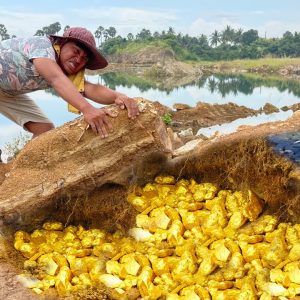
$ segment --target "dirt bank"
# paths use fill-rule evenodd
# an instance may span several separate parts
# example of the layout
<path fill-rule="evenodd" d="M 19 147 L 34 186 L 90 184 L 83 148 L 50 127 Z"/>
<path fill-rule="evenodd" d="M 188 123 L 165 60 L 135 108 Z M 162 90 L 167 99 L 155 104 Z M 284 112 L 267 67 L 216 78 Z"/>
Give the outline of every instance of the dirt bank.
<path fill-rule="evenodd" d="M 300 80 L 300 68 L 299 61 L 295 59 L 281 59 L 277 58 L 273 59 L 245 60 L 240 60 L 221 62 L 189 62 L 191 63 L 176 61 L 173 51 L 151 46 L 153 47 L 146 47 L 135 52 L 118 54 L 119 55 L 107 56 L 110 64 L 103 72 L 107 72 L 118 69 L 122 69 L 125 65 L 127 69 L 143 67 L 145 71 L 138 70 L 145 75 L 156 77 L 169 77 L 198 76 L 203 73 L 207 74 L 226 73 L 252 73 L 264 75 L 273 75 Z"/>

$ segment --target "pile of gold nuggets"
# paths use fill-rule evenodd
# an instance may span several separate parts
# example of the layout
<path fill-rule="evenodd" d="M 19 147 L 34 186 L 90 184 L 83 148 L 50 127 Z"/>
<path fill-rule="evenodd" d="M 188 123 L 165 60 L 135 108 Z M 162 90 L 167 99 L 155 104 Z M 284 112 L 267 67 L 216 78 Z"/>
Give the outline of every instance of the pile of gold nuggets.
<path fill-rule="evenodd" d="M 160 176 L 142 188 L 137 186 L 128 197 L 128 201 L 137 209 L 136 226 L 125 233 L 118 231 L 113 234 L 97 229 L 86 230 L 81 226 L 64 226 L 59 222 L 46 223 L 39 229 L 30 234 L 22 231 L 16 232 L 14 245 L 27 259 L 24 263 L 25 272 L 17 277 L 27 287 L 40 294 L 53 286 L 61 296 L 92 287 L 104 285 L 122 298 L 134 289 L 138 299 L 196 300 L 201 299 L 231 300 L 272 299 L 289 299 L 300 294 L 300 224 L 279 223 L 275 216 L 261 214 L 263 210 L 263 201 L 250 191 L 246 194 L 238 191 L 222 190 L 210 183 L 197 183 L 194 179 L 177 181 L 171 176 Z"/>

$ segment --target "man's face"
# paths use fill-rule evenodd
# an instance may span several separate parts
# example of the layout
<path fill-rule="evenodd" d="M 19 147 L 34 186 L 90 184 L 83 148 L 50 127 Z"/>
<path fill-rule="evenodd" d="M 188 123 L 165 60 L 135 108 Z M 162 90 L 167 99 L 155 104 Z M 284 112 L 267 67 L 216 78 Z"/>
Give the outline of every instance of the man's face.
<path fill-rule="evenodd" d="M 80 48 L 76 43 L 72 42 L 67 42 L 62 46 L 59 59 L 59 64 L 65 73 L 68 75 L 76 74 L 79 71 L 85 66 L 88 61 L 88 57 L 86 51 Z"/>

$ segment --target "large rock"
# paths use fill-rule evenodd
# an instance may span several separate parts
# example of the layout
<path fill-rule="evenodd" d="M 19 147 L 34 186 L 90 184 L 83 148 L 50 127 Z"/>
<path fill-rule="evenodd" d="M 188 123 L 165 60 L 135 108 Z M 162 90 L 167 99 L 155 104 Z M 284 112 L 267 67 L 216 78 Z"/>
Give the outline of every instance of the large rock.
<path fill-rule="evenodd" d="M 108 138 L 102 139 L 87 128 L 87 124 L 80 118 L 52 131 L 46 133 L 28 143 L 15 160 L 0 186 L 0 218 L 4 223 L 23 224 L 21 225 L 32 224 L 32 218 L 37 219 L 38 214 L 47 218 L 58 206 L 57 201 L 65 201 L 87 195 L 106 184 L 125 186 L 134 181 L 136 169 L 153 154 L 165 156 L 171 147 L 170 141 L 164 125 L 159 115 L 150 102 L 144 102 L 144 111 L 136 120 L 129 120 L 126 111 L 119 111 L 118 117 L 112 119 L 114 130 Z"/>

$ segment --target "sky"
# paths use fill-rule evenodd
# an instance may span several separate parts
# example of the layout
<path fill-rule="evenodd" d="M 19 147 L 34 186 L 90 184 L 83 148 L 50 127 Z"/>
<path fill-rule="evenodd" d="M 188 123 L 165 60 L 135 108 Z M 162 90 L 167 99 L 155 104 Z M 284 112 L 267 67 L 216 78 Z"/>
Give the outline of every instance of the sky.
<path fill-rule="evenodd" d="M 235 29 L 240 28 L 244 30 L 257 29 L 261 37 L 280 37 L 288 30 L 292 32 L 300 32 L 300 0 L 211 0 L 207 1 L 199 0 L 107 0 L 53 0 L 49 1 L 31 0 L 0 0 L 0 23 L 5 25 L 9 34 L 24 37 L 33 35 L 37 30 L 59 21 L 63 29 L 65 25 L 86 27 L 93 32 L 100 26 L 107 28 L 111 26 L 115 27 L 118 35 L 126 37 L 128 33 L 136 34 L 144 28 L 152 32 L 166 30 L 171 26 L 177 33 L 188 34 L 192 36 L 209 35 L 215 30 L 222 31 L 228 24 Z M 17 135 L 22 129 L 4 117 L 0 113 L 0 148 L 12 137 Z M 52 101 L 45 93 L 40 95 L 38 91 L 33 99 L 42 99 L 47 112 L 51 113 Z M 65 113 L 65 109 L 61 108 L 59 113 L 64 114 L 61 120 L 67 120 L 73 118 Z M 52 109 L 56 113 L 58 106 Z M 63 108 L 66 103 L 59 103 Z"/>
<path fill-rule="evenodd" d="M 33 0 L 15 0 L 11 1 L 0 0 L 0 23 L 5 25 L 9 33 L 18 36 L 27 36 L 32 35 L 39 29 L 57 21 L 64 25 L 88 27 L 93 33 L 99 25 L 105 28 L 113 26 L 121 36 L 125 36 L 129 33 L 137 34 L 144 27 L 152 32 L 166 30 L 171 27 L 178 33 L 188 34 L 194 36 L 199 36 L 203 34 L 209 35 L 215 30 L 221 31 L 228 25 L 236 29 L 240 28 L 244 30 L 253 29 L 258 30 L 260 36 L 274 37 L 281 36 L 287 30 L 292 32 L 300 31 L 300 20 L 299 16 L 300 6 L 300 0 L 211 0 L 207 1 L 199 0 L 106 0 L 58 0 L 45 1 Z"/>

